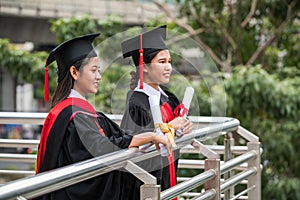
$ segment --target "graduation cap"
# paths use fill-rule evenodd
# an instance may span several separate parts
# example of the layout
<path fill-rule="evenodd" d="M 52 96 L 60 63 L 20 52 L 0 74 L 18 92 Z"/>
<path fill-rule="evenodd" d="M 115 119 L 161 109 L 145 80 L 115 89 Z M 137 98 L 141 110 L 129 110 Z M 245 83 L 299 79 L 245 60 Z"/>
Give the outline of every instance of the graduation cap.
<path fill-rule="evenodd" d="M 143 57 L 146 55 L 159 51 L 166 49 L 168 49 L 164 41 L 165 41 L 166 37 L 166 31 L 167 25 L 163 25 L 148 32 L 142 33 L 140 35 L 122 42 L 121 45 L 123 56 L 123 58 L 132 57 L 133 60 L 137 68 L 138 67 L 139 67 L 140 89 L 143 89 Z"/>
<path fill-rule="evenodd" d="M 45 72 L 44 96 L 44 100 L 47 101 L 49 100 L 48 76 L 48 65 L 55 61 L 57 62 L 58 70 L 58 82 L 59 82 L 65 78 L 69 69 L 75 62 L 84 58 L 90 57 L 94 57 L 98 56 L 92 44 L 93 40 L 98 36 L 101 34 L 99 33 L 95 33 L 93 34 L 89 34 L 77 37 L 64 42 L 59 45 L 51 51 L 46 61 Z"/>

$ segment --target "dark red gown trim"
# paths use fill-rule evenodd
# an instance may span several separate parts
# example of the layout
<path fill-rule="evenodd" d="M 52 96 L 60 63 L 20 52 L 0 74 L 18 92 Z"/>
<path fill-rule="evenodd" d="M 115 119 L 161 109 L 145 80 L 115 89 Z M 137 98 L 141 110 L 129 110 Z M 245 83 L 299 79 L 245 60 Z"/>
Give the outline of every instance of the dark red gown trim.
<path fill-rule="evenodd" d="M 177 111 L 177 114 L 174 109 L 174 112 L 173 112 L 170 106 L 170 105 L 166 102 L 162 104 L 160 108 L 164 124 L 169 122 L 178 116 L 179 110 L 178 112 L 178 108 L 176 111 Z M 172 152 L 173 155 L 167 157 L 168 159 L 169 168 L 170 178 L 170 187 L 172 187 L 176 185 L 176 177 L 174 161 L 174 156 L 174 152 Z M 177 198 L 173 198 L 173 200 L 177 200 Z M 176 108 L 180 105 L 180 104 L 176 107 Z"/>
<path fill-rule="evenodd" d="M 45 120 L 42 130 L 40 141 L 37 158 L 36 169 L 36 173 L 40 172 L 41 165 L 43 161 L 47 146 L 47 142 L 49 134 L 50 133 L 54 123 L 61 112 L 66 108 L 70 106 L 76 106 L 91 113 L 92 114 L 96 114 L 96 112 L 92 106 L 86 101 L 82 99 L 78 98 L 67 98 L 55 106 L 49 113 L 46 119 Z"/>

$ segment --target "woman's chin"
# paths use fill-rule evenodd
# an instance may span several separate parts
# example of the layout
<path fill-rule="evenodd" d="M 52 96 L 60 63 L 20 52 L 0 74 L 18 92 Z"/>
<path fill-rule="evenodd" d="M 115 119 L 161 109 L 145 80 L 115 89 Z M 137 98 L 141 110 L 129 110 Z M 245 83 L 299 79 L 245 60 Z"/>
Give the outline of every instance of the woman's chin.
<path fill-rule="evenodd" d="M 162 81 L 161 85 L 162 84 L 168 84 L 169 83 L 169 79 Z"/>

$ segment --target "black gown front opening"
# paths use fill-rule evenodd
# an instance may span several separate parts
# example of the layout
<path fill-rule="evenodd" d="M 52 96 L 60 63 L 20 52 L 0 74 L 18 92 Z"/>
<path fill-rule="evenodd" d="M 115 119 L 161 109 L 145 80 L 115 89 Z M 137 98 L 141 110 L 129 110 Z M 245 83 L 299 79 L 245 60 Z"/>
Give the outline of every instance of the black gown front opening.
<path fill-rule="evenodd" d="M 155 129 L 153 120 L 148 99 L 148 95 L 142 92 L 138 91 L 129 91 L 127 97 L 126 107 L 121 123 L 120 127 L 125 130 L 132 135 L 134 135 L 149 131 L 153 131 Z M 169 162 L 167 157 L 158 156 L 137 164 L 157 178 L 157 184 L 161 186 L 162 191 L 171 187 L 170 182 L 170 175 Z M 124 173 L 122 195 L 123 193 L 123 200 L 140 200 L 140 187 L 144 183 L 130 173 Z M 172 111 L 172 113 L 180 103 L 177 97 L 172 93 L 162 87 L 164 91 L 168 96 L 161 95 L 160 103 L 161 107 L 165 102 L 169 105 Z M 175 168 L 175 174 L 177 170 L 179 154 L 179 149 L 174 152 L 173 160 Z M 169 121 L 164 120 L 164 122 L 168 122 L 175 118 L 175 116 L 168 119 Z"/>

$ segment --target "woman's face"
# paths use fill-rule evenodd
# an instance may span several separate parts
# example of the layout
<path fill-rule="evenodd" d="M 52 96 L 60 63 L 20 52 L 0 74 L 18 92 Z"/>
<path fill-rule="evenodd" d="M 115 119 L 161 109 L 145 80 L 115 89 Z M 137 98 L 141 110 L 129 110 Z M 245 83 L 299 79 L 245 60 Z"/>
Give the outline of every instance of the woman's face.
<path fill-rule="evenodd" d="M 145 82 L 155 88 L 157 88 L 161 84 L 167 84 L 169 81 L 171 74 L 172 71 L 171 60 L 170 54 L 168 50 L 162 50 L 152 59 L 150 64 L 144 66 L 144 82 Z"/>
<path fill-rule="evenodd" d="M 90 58 L 87 64 L 83 66 L 82 66 L 80 70 L 76 70 L 76 74 L 77 73 L 75 77 L 73 76 L 75 80 L 73 88 L 83 96 L 85 96 L 89 93 L 95 94 L 98 90 L 98 83 L 100 79 L 101 81 L 100 66 L 100 61 L 98 57 L 94 57 Z"/>

